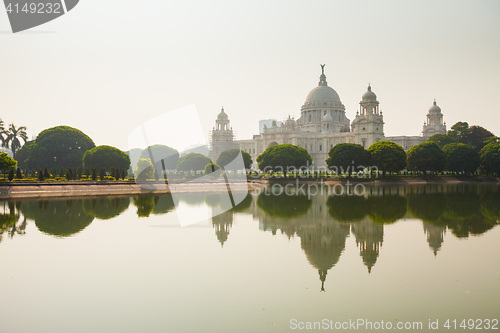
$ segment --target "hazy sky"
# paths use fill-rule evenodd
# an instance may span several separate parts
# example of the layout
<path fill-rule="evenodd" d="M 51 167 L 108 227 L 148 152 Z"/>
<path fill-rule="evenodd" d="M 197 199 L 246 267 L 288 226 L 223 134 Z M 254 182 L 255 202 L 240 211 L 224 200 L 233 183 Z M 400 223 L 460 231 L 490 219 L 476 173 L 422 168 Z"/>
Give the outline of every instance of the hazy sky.
<path fill-rule="evenodd" d="M 328 82 L 338 93 L 350 119 L 354 118 L 361 96 L 370 82 L 384 113 L 386 135 L 419 135 L 428 109 L 435 97 L 449 127 L 459 120 L 483 126 L 500 136 L 500 18 L 500 0 L 456 1 L 331 1 L 179 1 L 81 0 L 77 7 L 62 17 L 24 33 L 12 34 L 5 10 L 0 10 L 0 116 L 7 123 L 27 126 L 30 136 L 50 127 L 61 125 L 73 126 L 88 134 L 97 145 L 106 144 L 128 149 L 128 134 L 140 124 L 169 111 L 195 104 L 206 135 L 223 105 L 239 140 L 249 138 L 258 133 L 258 120 L 271 118 L 282 119 L 289 115 L 300 117 L 300 108 L 310 90 L 316 86 L 321 72 L 319 64 L 324 62 Z"/>

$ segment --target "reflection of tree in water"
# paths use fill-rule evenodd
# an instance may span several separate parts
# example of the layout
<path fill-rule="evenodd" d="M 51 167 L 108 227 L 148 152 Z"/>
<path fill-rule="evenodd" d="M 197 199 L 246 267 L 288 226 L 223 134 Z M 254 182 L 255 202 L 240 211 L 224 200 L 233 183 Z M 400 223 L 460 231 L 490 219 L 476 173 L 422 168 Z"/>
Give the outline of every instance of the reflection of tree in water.
<path fill-rule="evenodd" d="M 499 224 L 500 214 L 500 194 L 497 186 L 490 186 L 467 184 L 458 184 L 438 187 L 425 186 L 407 195 L 409 212 L 413 216 L 423 221 L 423 225 L 427 240 L 435 255 L 436 255 L 442 245 L 447 227 L 456 237 L 464 238 L 470 235 L 479 235 Z"/>
<path fill-rule="evenodd" d="M 4 200 L 3 205 L 3 211 L 0 215 L 0 243 L 3 238 L 3 234 L 6 233 L 11 239 L 17 234 L 21 235 L 26 233 L 27 220 L 24 215 L 21 224 L 17 223 L 21 221 L 20 213 L 19 215 L 20 202 L 15 202 L 11 201 L 5 202 Z M 8 213 L 6 208 L 8 207 Z"/>
<path fill-rule="evenodd" d="M 361 221 L 366 215 L 370 213 L 370 206 L 368 200 L 363 197 L 359 196 L 338 196 L 334 195 L 329 197 L 327 201 L 327 206 L 328 206 L 330 215 L 337 220 L 341 222 L 354 222 Z"/>
<path fill-rule="evenodd" d="M 470 235 L 479 235 L 493 228 L 494 224 L 488 222 L 486 218 L 481 213 L 481 198 L 478 193 L 470 191 L 471 192 L 453 193 L 446 193 L 446 210 L 439 222 L 444 222 L 451 231 L 456 237 L 463 238 L 467 237 Z M 491 195 L 487 193 L 484 195 L 488 196 Z"/>
<path fill-rule="evenodd" d="M 153 214 L 158 215 L 162 215 L 172 211 L 175 209 L 175 204 L 174 202 L 171 194 L 162 194 L 160 195 L 155 195 L 154 202 L 155 206 L 154 204 Z"/>
<path fill-rule="evenodd" d="M 122 213 L 129 207 L 130 201 L 129 197 L 98 197 L 100 198 L 85 199 L 83 205 L 85 212 L 89 215 L 102 220 L 106 220 L 118 216 Z"/>
<path fill-rule="evenodd" d="M 414 217 L 419 219 L 425 222 L 433 222 L 440 218 L 443 214 L 445 210 L 446 204 L 446 197 L 444 193 L 429 193 L 413 194 L 413 193 L 407 195 L 409 213 Z"/>
<path fill-rule="evenodd" d="M 495 225 L 500 224 L 500 192 L 492 192 L 483 194 L 481 198 L 480 212 L 485 219 L 488 224 Z"/>
<path fill-rule="evenodd" d="M 139 218 L 144 217 L 149 217 L 152 212 L 153 212 L 154 206 L 154 195 L 150 194 L 146 194 L 144 195 L 134 196 L 133 199 L 133 203 L 137 208 L 137 214 Z"/>
<path fill-rule="evenodd" d="M 311 199 L 304 195 L 296 195 L 288 196 L 284 194 L 278 195 L 273 195 L 262 191 L 257 200 L 257 206 L 270 216 L 284 219 L 288 218 L 297 217 L 306 214 L 310 208 L 312 203 Z"/>
<path fill-rule="evenodd" d="M 407 202 L 405 197 L 398 195 L 394 195 L 390 195 L 376 196 L 372 196 L 368 199 L 371 207 L 369 215 L 372 221 L 376 223 L 383 224 L 393 223 L 403 218 L 406 214 Z"/>
<path fill-rule="evenodd" d="M 355 236 L 356 242 L 360 250 L 360 254 L 366 267 L 368 268 L 368 272 L 371 273 L 372 268 L 375 264 L 379 255 L 380 248 L 383 242 L 383 226 L 381 225 L 365 219 L 363 221 L 355 223 L 351 225 L 351 231 Z"/>
<path fill-rule="evenodd" d="M 251 206 L 253 201 L 253 198 L 251 194 L 247 194 L 245 198 L 239 203 L 234 207 L 233 207 L 231 211 L 237 213 L 244 212 L 250 209 Z"/>
<path fill-rule="evenodd" d="M 138 217 L 148 217 L 152 214 L 158 215 L 162 215 L 174 210 L 175 204 L 171 195 L 169 194 L 156 195 L 154 194 L 146 194 L 142 195 L 133 197 L 133 203 L 137 208 L 137 213 Z"/>
<path fill-rule="evenodd" d="M 84 209 L 82 199 L 75 199 L 71 200 L 51 200 L 29 201 L 23 201 L 20 208 L 21 212 L 29 219 L 34 220 L 36 225 L 41 232 L 51 235 L 60 236 L 69 236 L 77 233 L 86 228 L 93 220 L 93 216 L 87 214 Z"/>

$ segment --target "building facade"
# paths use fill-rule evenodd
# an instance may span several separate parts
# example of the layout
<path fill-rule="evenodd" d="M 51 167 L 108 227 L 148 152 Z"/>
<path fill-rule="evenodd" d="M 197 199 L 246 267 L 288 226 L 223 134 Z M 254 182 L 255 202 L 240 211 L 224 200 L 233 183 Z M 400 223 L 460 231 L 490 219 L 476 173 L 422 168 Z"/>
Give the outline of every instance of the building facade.
<path fill-rule="evenodd" d="M 239 148 L 249 153 L 254 161 L 268 147 L 277 144 L 292 144 L 305 148 L 312 157 L 314 167 L 326 167 L 325 161 L 331 148 L 340 143 L 353 143 L 361 145 L 366 149 L 375 142 L 386 140 L 394 142 L 406 150 L 415 145 L 425 141 L 434 134 L 446 134 L 446 128 L 440 108 L 434 103 L 429 110 L 421 136 L 408 136 L 386 137 L 384 133 L 384 124 L 383 115 L 379 108 L 379 102 L 370 85 L 362 96 L 359 109 L 356 113 L 354 120 L 347 118 L 345 107 L 336 91 L 328 85 L 324 71 L 325 65 L 321 65 L 322 72 L 319 78 L 318 86 L 311 90 L 300 110 L 300 116 L 297 120 L 290 116 L 284 121 L 280 123 L 272 120 L 267 120 L 260 133 L 247 140 L 234 140 L 233 132 L 229 125 L 229 119 L 223 108 L 217 117 L 216 125 L 211 133 L 211 158 L 215 161 L 221 152 L 230 149 Z"/>

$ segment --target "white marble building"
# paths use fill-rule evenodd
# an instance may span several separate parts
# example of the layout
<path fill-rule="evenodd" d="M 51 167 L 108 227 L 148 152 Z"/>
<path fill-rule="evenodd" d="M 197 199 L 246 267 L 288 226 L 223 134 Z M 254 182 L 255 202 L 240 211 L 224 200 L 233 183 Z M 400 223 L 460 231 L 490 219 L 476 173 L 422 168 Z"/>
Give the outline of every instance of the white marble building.
<path fill-rule="evenodd" d="M 214 161 L 221 152 L 228 149 L 239 148 L 249 153 L 254 161 L 270 145 L 287 143 L 296 145 L 307 149 L 313 159 L 313 166 L 318 167 L 324 167 L 329 151 L 332 147 L 340 143 L 355 143 L 367 148 L 375 142 L 385 140 L 394 142 L 402 146 L 406 150 L 412 146 L 426 141 L 432 135 L 446 132 L 446 125 L 443 121 L 443 116 L 435 101 L 428 114 L 421 136 L 408 136 L 388 137 L 384 136 L 384 124 L 383 117 L 376 94 L 372 91 L 370 84 L 362 97 L 360 106 L 353 121 L 347 118 L 345 107 L 336 91 L 327 84 L 323 64 L 318 86 L 311 90 L 300 110 L 300 116 L 297 120 L 290 116 L 279 125 L 273 121 L 270 126 L 264 126 L 263 132 L 247 140 L 234 140 L 233 130 L 229 125 L 228 115 L 222 110 L 217 117 L 216 124 L 211 133 L 211 157 Z"/>

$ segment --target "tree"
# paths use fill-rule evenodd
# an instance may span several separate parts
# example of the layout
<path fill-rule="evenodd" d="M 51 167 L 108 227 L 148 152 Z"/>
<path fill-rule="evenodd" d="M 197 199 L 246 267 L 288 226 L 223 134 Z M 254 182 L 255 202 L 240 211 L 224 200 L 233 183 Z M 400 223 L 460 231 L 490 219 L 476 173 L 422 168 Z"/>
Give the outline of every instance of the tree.
<path fill-rule="evenodd" d="M 18 167 L 16 171 L 16 178 L 18 179 L 22 179 L 23 177 L 23 175 L 19 167 Z"/>
<path fill-rule="evenodd" d="M 38 174 L 38 180 L 40 181 L 44 181 L 44 175 L 41 169 L 39 169 Z"/>
<path fill-rule="evenodd" d="M 28 139 L 26 132 L 26 127 L 22 126 L 17 128 L 14 124 L 10 124 L 8 131 L 2 131 L 7 135 L 3 140 L 2 146 L 10 148 L 13 154 L 13 158 L 16 159 L 16 152 L 22 145 L 20 139 L 27 143 Z"/>
<path fill-rule="evenodd" d="M 364 149 L 361 145 L 348 143 L 342 143 L 334 146 L 329 152 L 329 157 L 326 161 L 327 165 L 330 169 L 334 168 L 339 172 L 349 173 L 349 175 L 360 170 L 362 170 L 367 167 L 370 161 L 370 153 Z"/>
<path fill-rule="evenodd" d="M 105 168 L 101 168 L 100 170 L 99 177 L 102 182 L 104 180 L 106 175 L 106 171 Z"/>
<path fill-rule="evenodd" d="M 165 170 L 172 170 L 176 168 L 177 162 L 179 158 L 179 152 L 172 148 L 165 145 L 160 145 L 158 144 L 149 146 L 144 150 L 140 154 L 139 158 L 150 159 L 155 169 L 162 173 Z"/>
<path fill-rule="evenodd" d="M 0 170 L 2 170 L 5 179 L 5 174 L 11 170 L 15 170 L 17 163 L 13 158 L 9 157 L 7 153 L 0 153 Z"/>
<path fill-rule="evenodd" d="M 80 167 L 82 164 L 82 158 L 86 151 L 95 147 L 94 142 L 85 134 L 77 129 L 66 126 L 57 126 L 43 131 L 38 135 L 34 145 L 29 151 L 29 155 L 27 163 L 32 167 L 43 168 L 47 166 L 50 167 L 65 169 L 71 167 Z"/>
<path fill-rule="evenodd" d="M 201 154 L 197 153 L 190 153 L 186 155 L 181 157 L 180 157 L 177 163 L 177 169 L 181 171 L 203 171 L 206 165 L 212 162 L 209 158 Z"/>
<path fill-rule="evenodd" d="M 34 146 L 35 142 L 34 140 L 30 141 L 27 141 L 21 148 L 16 151 L 16 159 L 18 162 L 19 167 L 24 170 L 30 168 L 34 167 L 33 166 L 28 164 L 28 159 L 30 155 L 31 151 L 31 150 Z"/>
<path fill-rule="evenodd" d="M 457 123 L 453 125 L 449 131 L 448 130 L 447 134 L 454 142 L 461 142 L 463 141 L 463 137 L 470 125 L 466 122 L 457 122 Z"/>
<path fill-rule="evenodd" d="M 211 174 L 214 178 L 218 178 L 220 176 L 220 172 L 221 168 L 219 165 L 212 163 L 208 163 L 205 167 L 204 172 L 206 175 Z"/>
<path fill-rule="evenodd" d="M 426 173 L 429 171 L 434 172 L 444 171 L 443 170 L 446 164 L 446 158 L 444 152 L 439 148 L 438 144 L 432 141 L 427 141 L 410 148 L 407 153 L 408 165 L 409 169 L 419 171 Z"/>
<path fill-rule="evenodd" d="M 309 153 L 304 148 L 289 144 L 281 144 L 268 147 L 262 154 L 258 156 L 257 160 L 260 169 L 264 171 L 269 170 L 280 171 L 286 174 L 293 170 L 307 168 L 311 165 L 312 159 Z"/>
<path fill-rule="evenodd" d="M 465 132 L 465 133 L 460 141 L 462 143 L 464 143 L 474 147 L 478 153 L 486 144 L 485 140 L 495 136 L 491 132 L 480 126 L 470 126 Z"/>
<path fill-rule="evenodd" d="M 386 172 L 398 172 L 406 168 L 407 162 L 407 157 L 404 149 L 400 146 L 392 142 L 388 141 L 380 141 L 373 144 L 368 148 L 371 158 L 371 163 L 379 169 L 383 171 L 383 175 L 385 176 Z"/>
<path fill-rule="evenodd" d="M 51 175 L 50 174 L 47 167 L 45 167 L 44 172 L 44 178 L 48 178 L 46 179 L 50 178 Z"/>
<path fill-rule="evenodd" d="M 437 143 L 440 148 L 442 148 L 448 144 L 456 142 L 448 135 L 446 134 L 435 134 L 428 139 L 428 141 L 432 141 Z"/>
<path fill-rule="evenodd" d="M 480 164 L 480 160 L 479 155 L 476 151 L 472 146 L 461 143 L 453 143 L 446 145 L 443 149 L 447 161 L 445 169 L 449 171 L 459 172 L 463 172 L 467 174 L 472 173 L 476 171 Z"/>
<path fill-rule="evenodd" d="M 97 180 L 97 171 L 94 167 L 92 170 L 92 180 L 95 180 L 93 181 Z"/>
<path fill-rule="evenodd" d="M 483 147 L 479 154 L 480 156 L 481 166 L 485 173 L 490 174 L 495 174 L 500 177 L 500 143 L 492 142 Z"/>
<path fill-rule="evenodd" d="M 242 150 L 238 149 L 227 150 L 222 152 L 216 160 L 216 164 L 224 168 L 229 164 L 235 160 L 237 156 L 241 153 L 243 160 L 243 165 L 238 165 L 241 163 L 235 163 L 235 169 L 250 169 L 253 161 L 250 154 Z"/>
<path fill-rule="evenodd" d="M 105 168 L 106 171 L 111 171 L 111 168 L 115 167 L 121 169 L 128 169 L 130 166 L 130 159 L 128 155 L 124 152 L 114 147 L 105 145 L 101 145 L 91 149 L 85 152 L 83 156 L 83 168 Z"/>
<path fill-rule="evenodd" d="M 73 180 L 74 178 L 73 170 L 70 168 L 68 168 L 66 172 L 66 176 L 65 176 L 67 180 Z"/>
<path fill-rule="evenodd" d="M 154 168 L 150 160 L 148 159 L 140 158 L 137 162 L 137 166 L 135 170 L 134 171 L 135 176 L 138 181 L 145 181 L 154 177 Z"/>
<path fill-rule="evenodd" d="M 473 146 L 478 153 L 486 144 L 484 141 L 494 136 L 491 132 L 480 126 L 471 126 L 466 122 L 458 122 L 448 131 L 447 135 L 455 142 L 467 144 Z"/>

